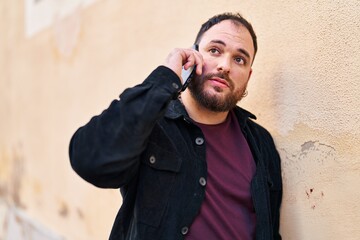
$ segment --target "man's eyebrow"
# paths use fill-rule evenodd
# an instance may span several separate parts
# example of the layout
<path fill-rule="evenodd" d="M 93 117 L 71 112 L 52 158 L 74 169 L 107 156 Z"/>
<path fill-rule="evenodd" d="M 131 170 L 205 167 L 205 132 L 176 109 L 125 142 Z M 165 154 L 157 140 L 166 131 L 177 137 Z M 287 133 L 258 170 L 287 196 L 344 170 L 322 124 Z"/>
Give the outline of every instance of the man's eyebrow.
<path fill-rule="evenodd" d="M 251 58 L 249 53 L 244 49 L 242 48 L 238 48 L 240 49 L 236 49 L 250 59 Z M 221 40 L 211 40 L 211 43 L 222 44 L 220 45 L 226 46 L 226 43 Z"/>

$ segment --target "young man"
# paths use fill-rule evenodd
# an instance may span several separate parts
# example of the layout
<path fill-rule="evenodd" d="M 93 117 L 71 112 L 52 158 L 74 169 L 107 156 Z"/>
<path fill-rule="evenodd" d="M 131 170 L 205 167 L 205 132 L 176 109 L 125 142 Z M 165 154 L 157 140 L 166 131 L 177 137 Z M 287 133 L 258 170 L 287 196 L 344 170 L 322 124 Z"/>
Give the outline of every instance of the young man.
<path fill-rule="evenodd" d="M 271 136 L 267 131 L 252 120 L 255 116 L 235 105 L 245 94 L 247 85 L 252 71 L 251 66 L 257 50 L 256 36 L 250 24 L 238 14 L 225 13 L 215 16 L 202 25 L 195 42 L 199 49 L 176 49 L 171 52 L 163 65 L 154 70 L 142 84 L 126 90 L 101 114 L 94 117 L 74 134 L 70 144 L 70 158 L 73 169 L 85 180 L 99 187 L 121 189 L 123 203 L 115 221 L 110 239 L 142 239 L 157 240 L 186 239 L 190 240 L 233 239 L 260 239 L 264 240 L 281 239 L 279 232 L 279 211 L 282 194 L 280 159 Z M 182 84 L 186 79 L 181 79 L 182 68 L 187 69 L 196 64 L 196 74 L 185 91 L 180 92 Z"/>

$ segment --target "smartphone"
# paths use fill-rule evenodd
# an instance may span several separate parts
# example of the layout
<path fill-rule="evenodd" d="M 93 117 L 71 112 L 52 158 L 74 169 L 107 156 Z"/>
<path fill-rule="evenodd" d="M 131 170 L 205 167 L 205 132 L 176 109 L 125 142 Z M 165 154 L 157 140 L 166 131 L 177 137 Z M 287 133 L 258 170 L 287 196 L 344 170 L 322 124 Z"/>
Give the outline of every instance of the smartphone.
<path fill-rule="evenodd" d="M 182 71 L 181 76 L 184 81 L 184 83 L 180 91 L 181 92 L 183 92 L 187 87 L 193 78 L 196 73 L 196 65 L 195 65 L 193 66 L 192 66 L 186 70 L 183 67 Z M 198 50 L 198 45 L 193 45 L 192 49 Z"/>

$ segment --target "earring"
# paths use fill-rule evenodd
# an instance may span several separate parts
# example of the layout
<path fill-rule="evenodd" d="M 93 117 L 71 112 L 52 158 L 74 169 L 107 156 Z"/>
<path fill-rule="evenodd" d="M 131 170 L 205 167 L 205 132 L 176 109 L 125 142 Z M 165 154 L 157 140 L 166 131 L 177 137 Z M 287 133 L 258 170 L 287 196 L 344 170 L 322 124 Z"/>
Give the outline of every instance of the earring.
<path fill-rule="evenodd" d="M 248 95 L 248 91 L 246 89 L 242 95 L 242 98 L 244 98 Z"/>

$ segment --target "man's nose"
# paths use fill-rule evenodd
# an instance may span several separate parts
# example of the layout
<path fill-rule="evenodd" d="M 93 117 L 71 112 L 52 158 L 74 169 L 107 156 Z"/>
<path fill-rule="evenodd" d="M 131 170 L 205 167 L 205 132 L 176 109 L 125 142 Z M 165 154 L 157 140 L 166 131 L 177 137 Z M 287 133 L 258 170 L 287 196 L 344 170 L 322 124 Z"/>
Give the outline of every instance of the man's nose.
<path fill-rule="evenodd" d="M 225 56 L 221 58 L 220 58 L 217 66 L 217 70 L 220 72 L 229 73 L 231 68 L 231 59 L 229 57 L 225 57 Z"/>

